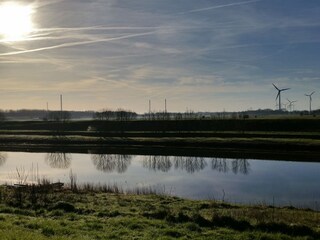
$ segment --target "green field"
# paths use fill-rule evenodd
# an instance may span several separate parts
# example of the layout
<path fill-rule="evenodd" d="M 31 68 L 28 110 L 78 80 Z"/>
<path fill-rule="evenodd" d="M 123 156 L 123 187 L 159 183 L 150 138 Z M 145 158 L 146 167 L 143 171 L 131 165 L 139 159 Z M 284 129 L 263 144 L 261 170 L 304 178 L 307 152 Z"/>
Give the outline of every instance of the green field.
<path fill-rule="evenodd" d="M 195 201 L 166 196 L 149 194 L 142 195 L 117 193 L 113 190 L 104 187 L 96 188 L 88 185 L 82 188 L 78 187 L 72 191 L 67 189 L 55 191 L 34 189 L 25 189 L 1 187 L 0 216 L 0 233 L 1 239 L 31 239 L 35 240 L 42 239 L 176 239 L 271 239 L 320 239 L 320 213 L 309 210 L 301 210 L 290 207 L 277 208 L 265 205 L 247 206 L 232 205 L 219 201 Z"/>

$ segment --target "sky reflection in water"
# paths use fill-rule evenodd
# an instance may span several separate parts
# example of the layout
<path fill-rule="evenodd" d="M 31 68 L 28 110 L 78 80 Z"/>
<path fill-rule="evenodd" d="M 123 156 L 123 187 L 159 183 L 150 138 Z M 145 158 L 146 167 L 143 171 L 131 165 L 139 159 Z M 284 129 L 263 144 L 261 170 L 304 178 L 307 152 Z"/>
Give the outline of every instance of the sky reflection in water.
<path fill-rule="evenodd" d="M 11 152 L 0 154 L 0 182 L 15 183 L 16 168 L 23 169 L 30 174 L 32 168 L 39 170 L 40 175 L 55 181 L 69 182 L 69 174 L 70 170 L 77 175 L 77 182 L 81 182 L 117 184 L 124 188 L 142 186 L 150 186 L 164 190 L 167 194 L 196 199 L 216 199 L 234 202 L 257 203 L 265 202 L 270 204 L 275 199 L 276 205 L 292 205 L 306 207 L 317 208 L 317 203 L 320 199 L 320 191 L 318 185 L 320 181 L 320 163 L 309 163 L 278 161 L 235 159 L 167 156 L 144 156 L 122 155 L 90 154 L 48 153 L 21 153 Z"/>

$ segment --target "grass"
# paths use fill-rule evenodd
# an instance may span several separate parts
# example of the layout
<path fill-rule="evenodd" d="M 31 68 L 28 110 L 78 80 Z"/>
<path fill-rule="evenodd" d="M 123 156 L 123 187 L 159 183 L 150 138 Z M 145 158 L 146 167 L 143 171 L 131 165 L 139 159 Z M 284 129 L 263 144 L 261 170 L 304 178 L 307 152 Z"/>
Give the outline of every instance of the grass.
<path fill-rule="evenodd" d="M 262 239 L 320 239 L 320 213 L 309 210 L 305 210 L 290 208 L 275 208 L 263 205 L 259 206 L 247 206 L 233 205 L 215 201 L 196 201 L 161 195 L 155 195 L 150 192 L 144 195 L 104 192 L 99 188 L 91 187 L 91 189 L 78 187 L 76 191 L 65 189 L 58 191 L 49 191 L 40 195 L 36 204 L 31 204 L 29 196 L 25 194 L 21 205 L 14 204 L 14 193 L 16 189 L 1 187 L 0 214 L 0 233 L 1 239 L 31 239 L 35 240 L 42 239 L 173 239 L 177 238 L 184 239 Z"/>

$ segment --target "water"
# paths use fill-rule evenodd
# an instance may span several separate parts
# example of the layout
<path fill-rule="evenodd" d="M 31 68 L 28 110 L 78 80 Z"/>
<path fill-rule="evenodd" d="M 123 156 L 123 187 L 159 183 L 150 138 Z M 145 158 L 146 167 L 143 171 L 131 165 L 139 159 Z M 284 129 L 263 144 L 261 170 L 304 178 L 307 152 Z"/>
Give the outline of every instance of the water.
<path fill-rule="evenodd" d="M 211 199 L 222 200 L 230 202 L 255 204 L 259 203 L 274 204 L 278 206 L 291 205 L 298 207 L 307 207 L 320 210 L 320 190 L 319 186 L 320 180 L 320 163 L 297 162 L 244 159 L 209 158 L 191 157 L 153 156 L 113 155 L 56 153 L 33 153 L 9 152 L 0 154 L 0 183 L 7 183 L 12 184 L 17 182 L 17 170 L 24 173 L 27 180 L 31 180 L 37 169 L 40 176 L 44 176 L 52 181 L 70 182 L 69 175 L 71 170 L 77 176 L 77 183 L 99 183 L 116 184 L 124 189 L 145 186 L 150 186 L 171 195 L 194 199 Z"/>

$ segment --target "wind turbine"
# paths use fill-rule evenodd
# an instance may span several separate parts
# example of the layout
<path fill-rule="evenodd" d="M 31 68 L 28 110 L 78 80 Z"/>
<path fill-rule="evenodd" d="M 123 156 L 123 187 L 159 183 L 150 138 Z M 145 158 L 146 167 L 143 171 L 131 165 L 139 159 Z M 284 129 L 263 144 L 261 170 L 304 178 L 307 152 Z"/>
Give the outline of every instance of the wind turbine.
<path fill-rule="evenodd" d="M 281 111 L 281 92 L 284 91 L 291 89 L 289 88 L 280 89 L 274 84 L 272 84 L 276 89 L 278 92 L 276 99 L 276 100 L 279 99 L 279 111 Z"/>
<path fill-rule="evenodd" d="M 287 98 L 287 100 L 289 103 L 289 107 L 290 111 L 294 111 L 294 103 L 298 101 L 295 101 L 297 100 L 291 101 Z"/>
<path fill-rule="evenodd" d="M 312 95 L 316 92 L 314 91 L 310 94 L 306 94 L 304 95 L 309 97 L 309 109 L 310 115 L 312 110 L 311 106 L 312 100 Z"/>

